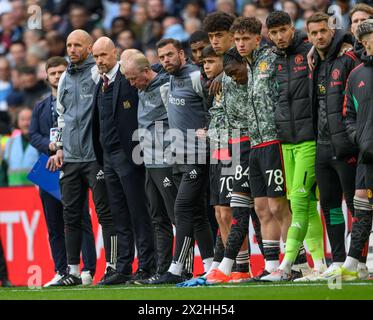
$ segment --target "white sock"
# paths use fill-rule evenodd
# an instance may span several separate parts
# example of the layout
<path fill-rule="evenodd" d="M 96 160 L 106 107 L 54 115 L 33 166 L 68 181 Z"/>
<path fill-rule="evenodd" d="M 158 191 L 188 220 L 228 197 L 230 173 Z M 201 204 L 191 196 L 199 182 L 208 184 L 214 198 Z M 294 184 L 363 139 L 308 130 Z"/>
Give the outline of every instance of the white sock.
<path fill-rule="evenodd" d="M 358 271 L 360 269 L 366 269 L 367 267 L 366 263 L 358 262 L 358 268 L 357 266 Z"/>
<path fill-rule="evenodd" d="M 220 264 L 218 269 L 226 275 L 230 275 L 231 273 L 232 268 L 234 263 L 234 260 L 227 258 L 223 258 L 222 262 Z"/>
<path fill-rule="evenodd" d="M 116 269 L 116 265 L 117 264 L 113 263 L 106 262 L 106 270 L 109 266 L 110 267 L 114 269 Z"/>
<path fill-rule="evenodd" d="M 358 259 L 353 258 L 349 256 L 348 255 L 343 265 L 344 268 L 348 270 L 354 272 L 352 271 L 357 271 L 358 263 L 359 262 Z"/>
<path fill-rule="evenodd" d="M 203 261 L 204 268 L 204 272 L 208 272 L 210 269 L 212 265 L 213 261 L 213 257 L 205 259 Z"/>
<path fill-rule="evenodd" d="M 326 269 L 326 265 L 323 259 L 319 260 L 315 260 L 314 263 L 314 270 L 319 271 L 323 271 L 323 273 Z"/>
<path fill-rule="evenodd" d="M 213 270 L 218 268 L 220 264 L 220 262 L 214 261 L 213 261 L 209 270 L 206 274 L 206 275 L 208 274 Z"/>
<path fill-rule="evenodd" d="M 79 264 L 75 265 L 68 265 L 69 269 L 69 273 L 75 276 L 80 276 L 80 268 Z"/>
<path fill-rule="evenodd" d="M 173 274 L 176 275 L 180 276 L 182 272 L 183 268 L 183 264 L 179 262 L 172 262 L 170 266 L 168 271 Z"/>
<path fill-rule="evenodd" d="M 278 260 L 274 260 L 268 261 L 266 259 L 265 264 L 265 270 L 266 270 L 271 273 L 271 272 L 276 271 L 279 267 L 279 262 Z"/>
<path fill-rule="evenodd" d="M 290 273 L 292 264 L 291 263 L 291 262 L 285 259 L 284 258 L 281 264 L 280 263 L 279 269 L 283 270 L 287 273 Z"/>
<path fill-rule="evenodd" d="M 332 265 L 336 267 L 341 267 L 343 264 L 343 262 L 333 262 Z"/>

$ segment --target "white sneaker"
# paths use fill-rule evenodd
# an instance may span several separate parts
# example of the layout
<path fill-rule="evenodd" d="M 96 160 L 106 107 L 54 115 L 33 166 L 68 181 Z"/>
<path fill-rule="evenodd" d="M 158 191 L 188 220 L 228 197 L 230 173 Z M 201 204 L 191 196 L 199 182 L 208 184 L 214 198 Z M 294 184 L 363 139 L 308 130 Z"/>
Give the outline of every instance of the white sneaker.
<path fill-rule="evenodd" d="M 358 276 L 359 280 L 368 280 L 369 278 L 369 272 L 367 267 L 366 264 L 359 264 L 358 266 L 357 273 L 358 271 Z"/>
<path fill-rule="evenodd" d="M 327 280 L 330 274 L 334 273 L 334 271 L 341 267 L 344 264 L 339 262 L 337 263 L 333 263 L 327 268 L 325 272 L 320 275 L 317 280 L 319 281 L 322 280 L 324 281 Z"/>
<path fill-rule="evenodd" d="M 286 281 L 290 281 L 291 279 L 291 274 L 288 273 L 284 270 L 278 269 L 277 270 L 273 272 L 266 276 L 262 277 L 261 277 L 260 281 L 269 282 Z"/>
<path fill-rule="evenodd" d="M 303 277 L 302 278 L 294 279 L 294 282 L 309 282 L 318 281 L 320 276 L 326 271 L 326 267 L 321 270 L 317 270 L 313 269 L 313 270 Z"/>
<path fill-rule="evenodd" d="M 45 283 L 43 287 L 49 287 L 55 284 L 61 279 L 62 279 L 63 275 L 62 275 L 58 273 L 56 273 L 52 279 L 48 282 L 46 284 Z"/>
<path fill-rule="evenodd" d="M 83 287 L 85 285 L 92 285 L 93 283 L 93 278 L 90 271 L 82 271 L 81 275 L 82 283 Z"/>

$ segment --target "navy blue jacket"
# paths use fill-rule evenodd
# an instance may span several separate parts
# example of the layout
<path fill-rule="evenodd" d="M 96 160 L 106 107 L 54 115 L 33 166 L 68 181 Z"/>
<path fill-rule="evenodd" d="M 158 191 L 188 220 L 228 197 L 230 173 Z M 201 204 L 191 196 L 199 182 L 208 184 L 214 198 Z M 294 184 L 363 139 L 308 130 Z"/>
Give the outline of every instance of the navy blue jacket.
<path fill-rule="evenodd" d="M 36 148 L 39 152 L 44 153 L 48 155 L 49 153 L 50 134 L 50 130 L 53 126 L 52 112 L 51 107 L 52 99 L 52 95 L 49 95 L 48 97 L 41 101 L 37 103 L 33 110 L 31 122 L 29 132 L 30 130 L 30 142 L 32 146 Z"/>
<path fill-rule="evenodd" d="M 120 142 L 126 156 L 127 164 L 131 167 L 137 167 L 132 158 L 132 153 L 135 147 L 140 148 L 138 145 L 138 141 L 132 141 L 132 135 L 138 128 L 137 112 L 138 108 L 138 94 L 136 89 L 132 87 L 125 77 L 118 71 L 114 82 L 113 95 L 113 100 L 114 120 Z M 100 122 L 97 103 L 97 96 L 102 87 L 102 78 L 97 85 L 94 93 L 92 110 L 93 114 L 92 119 L 92 128 L 93 144 L 97 162 L 101 165 L 103 165 L 103 150 L 100 141 Z"/>

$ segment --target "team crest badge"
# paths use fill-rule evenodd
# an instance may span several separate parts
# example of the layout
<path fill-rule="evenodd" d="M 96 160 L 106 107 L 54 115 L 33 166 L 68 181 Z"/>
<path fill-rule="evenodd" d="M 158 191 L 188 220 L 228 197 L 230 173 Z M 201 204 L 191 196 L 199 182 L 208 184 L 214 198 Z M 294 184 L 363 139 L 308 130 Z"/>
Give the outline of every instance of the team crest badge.
<path fill-rule="evenodd" d="M 367 195 L 370 200 L 373 196 L 372 190 L 371 189 L 367 189 Z"/>
<path fill-rule="evenodd" d="M 268 63 L 266 61 L 262 61 L 261 63 L 260 61 L 259 68 L 260 72 L 264 72 L 267 71 L 268 67 Z"/>
<path fill-rule="evenodd" d="M 295 58 L 295 64 L 299 65 L 300 64 L 302 63 L 304 58 L 303 57 L 301 54 L 298 54 Z"/>
<path fill-rule="evenodd" d="M 222 101 L 221 100 L 221 91 L 219 91 L 219 92 L 215 94 L 215 100 L 218 102 Z"/>
<path fill-rule="evenodd" d="M 131 106 L 130 102 L 127 100 L 123 102 L 123 108 L 125 109 L 129 109 Z"/>
<path fill-rule="evenodd" d="M 340 70 L 338 69 L 334 69 L 332 72 L 332 77 L 335 81 L 336 80 L 340 77 Z"/>

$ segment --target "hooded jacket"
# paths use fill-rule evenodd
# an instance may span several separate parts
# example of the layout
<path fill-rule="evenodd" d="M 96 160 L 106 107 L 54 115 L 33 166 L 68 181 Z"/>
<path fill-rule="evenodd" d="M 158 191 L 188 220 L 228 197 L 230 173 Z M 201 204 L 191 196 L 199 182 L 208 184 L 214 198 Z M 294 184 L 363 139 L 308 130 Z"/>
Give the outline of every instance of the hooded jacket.
<path fill-rule="evenodd" d="M 325 72 L 326 96 L 325 100 L 326 104 L 326 118 L 321 120 L 327 122 L 327 126 L 329 131 L 330 140 L 333 152 L 333 157 L 340 158 L 356 155 L 357 149 L 355 145 L 349 140 L 345 124 L 343 120 L 342 115 L 344 96 L 344 91 L 347 79 L 352 69 L 358 64 L 358 59 L 351 50 L 340 56 L 338 55 L 342 45 L 346 40 L 344 31 L 336 30 L 327 54 L 325 58 Z M 310 75 L 310 92 L 312 107 L 313 124 L 316 137 L 318 134 L 318 116 L 317 85 L 318 74 L 320 67 L 321 59 L 316 49 L 314 56 L 315 63 L 315 67 L 313 71 Z"/>
<path fill-rule="evenodd" d="M 97 67 L 91 54 L 85 61 L 78 65 L 69 65 L 68 70 L 63 73 L 60 79 L 58 88 L 56 110 L 59 115 L 58 120 L 58 126 L 61 132 L 57 138 L 57 146 L 63 146 L 64 162 L 87 162 L 96 160 L 93 147 L 92 134 L 92 125 L 91 121 L 92 113 L 92 105 L 95 86 L 99 82 L 100 78 Z"/>
<path fill-rule="evenodd" d="M 351 141 L 359 146 L 360 152 L 360 158 L 362 162 L 372 164 L 373 162 L 373 89 L 373 56 L 367 56 L 364 52 L 361 56 L 362 63 L 351 72 L 346 85 L 346 92 L 343 109 L 343 114 L 345 117 L 345 122 L 349 136 Z"/>
<path fill-rule="evenodd" d="M 312 46 L 308 41 L 306 34 L 297 30 L 289 47 L 284 50 L 277 49 L 278 58 L 276 60 L 276 67 L 277 79 L 279 86 L 279 103 L 275 112 L 276 126 L 279 136 L 281 143 L 290 143 L 294 144 L 302 142 L 316 140 L 314 135 L 309 95 L 307 55 Z"/>

